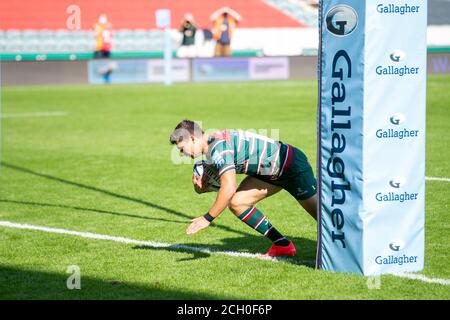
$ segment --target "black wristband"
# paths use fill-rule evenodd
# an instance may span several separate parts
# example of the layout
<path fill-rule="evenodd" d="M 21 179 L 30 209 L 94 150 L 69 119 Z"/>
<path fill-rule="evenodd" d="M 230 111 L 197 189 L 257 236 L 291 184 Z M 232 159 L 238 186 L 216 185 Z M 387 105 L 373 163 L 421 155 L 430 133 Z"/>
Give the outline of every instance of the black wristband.
<path fill-rule="evenodd" d="M 209 213 L 210 212 L 206 213 L 203 217 L 208 221 L 211 223 L 215 218 L 210 215 Z"/>

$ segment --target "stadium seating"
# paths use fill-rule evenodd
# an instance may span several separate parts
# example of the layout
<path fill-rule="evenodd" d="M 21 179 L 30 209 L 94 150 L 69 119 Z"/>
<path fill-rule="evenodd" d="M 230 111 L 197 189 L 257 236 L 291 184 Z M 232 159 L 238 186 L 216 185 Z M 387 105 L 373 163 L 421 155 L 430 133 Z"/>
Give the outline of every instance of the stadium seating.
<path fill-rule="evenodd" d="M 305 26 L 300 20 L 296 20 L 261 0 L 192 0 L 188 1 L 162 0 L 144 0 L 122 1 L 117 0 L 106 2 L 102 0 L 79 0 L 75 2 L 71 0 L 29 0 L 25 1 L 0 1 L 0 30 L 14 29 L 23 30 L 28 29 L 39 30 L 46 29 L 55 30 L 66 28 L 66 21 L 70 14 L 66 12 L 68 7 L 75 4 L 80 8 L 81 28 L 85 30 L 91 29 L 101 13 L 106 13 L 115 29 L 156 29 L 155 10 L 162 8 L 167 8 L 171 10 L 173 27 L 177 28 L 183 17 L 187 12 L 193 13 L 196 21 L 201 28 L 209 28 L 213 25 L 209 19 L 211 14 L 220 7 L 227 6 L 232 8 L 239 12 L 244 19 L 240 24 L 240 28 L 290 27 L 288 28 Z"/>
<path fill-rule="evenodd" d="M 17 53 L 23 52 L 30 53 L 72 52 L 93 52 L 95 43 L 93 31 L 75 31 L 57 30 L 53 31 L 47 30 L 42 31 L 28 30 L 21 31 L 17 30 L 0 31 L 0 52 Z M 123 29 L 114 32 L 114 50 L 119 51 L 159 51 L 163 49 L 163 32 L 158 30 L 131 30 Z M 175 49 L 179 40 L 175 35 L 173 45 Z"/>
<path fill-rule="evenodd" d="M 302 22 L 311 27 L 317 27 L 317 12 L 318 14 L 317 6 L 317 1 L 313 0 L 263 0 L 267 3 L 275 7 L 281 11 L 297 20 Z"/>
<path fill-rule="evenodd" d="M 100 13 L 106 13 L 113 25 L 113 52 L 162 52 L 164 44 L 164 33 L 155 26 L 155 11 L 159 8 L 170 8 L 172 12 L 172 46 L 175 50 L 180 45 L 181 37 L 177 29 L 185 13 L 192 12 L 200 29 L 211 29 L 212 23 L 209 19 L 210 14 L 221 6 L 227 5 L 238 11 L 243 16 L 243 20 L 239 25 L 232 43 L 232 50 L 261 52 L 266 55 L 296 55 L 312 49 L 317 51 L 317 12 L 318 0 L 195 0 L 185 1 L 163 0 L 135 0 L 128 6 L 126 1 L 80 0 L 76 3 L 81 7 L 81 30 L 72 30 L 64 29 L 68 15 L 67 8 L 74 1 L 68 0 L 29 0 L 25 1 L 0 1 L 0 53 L 34 53 L 38 54 L 49 53 L 92 53 L 95 45 L 93 27 Z M 450 4 L 430 0 L 429 24 L 449 24 Z M 429 45 L 449 45 L 449 39 L 440 35 L 449 32 L 450 26 L 443 25 L 429 30 Z M 201 56 L 211 56 L 213 48 L 210 43 L 204 44 L 201 31 L 197 39 L 200 44 L 198 50 Z"/>
<path fill-rule="evenodd" d="M 254 44 L 261 42 L 256 37 L 264 38 L 263 32 L 256 31 L 262 28 L 303 28 L 306 24 L 301 20 L 304 16 L 311 20 L 309 16 L 300 14 L 302 7 L 297 7 L 297 11 L 291 14 L 288 9 L 282 12 L 278 9 L 279 5 L 269 5 L 260 0 L 217 0 L 213 1 L 207 0 L 175 1 L 165 0 L 148 1 L 144 0 L 135 0 L 129 7 L 125 1 L 115 1 L 107 3 L 101 0 L 79 0 L 77 4 L 81 10 L 81 30 L 73 30 L 63 29 L 68 16 L 67 7 L 73 3 L 68 0 L 61 0 L 57 2 L 50 0 L 29 0 L 25 2 L 17 1 L 1 1 L 0 6 L 0 52 L 5 53 L 76 53 L 93 52 L 95 43 L 92 27 L 100 13 L 106 13 L 113 25 L 113 51 L 128 52 L 157 52 L 163 50 L 164 40 L 163 31 L 156 29 L 154 12 L 159 8 L 170 8 L 172 12 L 173 30 L 172 34 L 173 48 L 178 48 L 181 37 L 176 30 L 185 13 L 192 12 L 200 29 L 212 27 L 212 22 L 208 19 L 212 12 L 225 5 L 232 7 L 244 17 L 239 29 L 255 29 L 255 37 L 243 37 L 249 38 L 250 43 L 238 40 L 234 50 L 259 49 Z M 122 13 L 127 9 L 127 14 Z"/>

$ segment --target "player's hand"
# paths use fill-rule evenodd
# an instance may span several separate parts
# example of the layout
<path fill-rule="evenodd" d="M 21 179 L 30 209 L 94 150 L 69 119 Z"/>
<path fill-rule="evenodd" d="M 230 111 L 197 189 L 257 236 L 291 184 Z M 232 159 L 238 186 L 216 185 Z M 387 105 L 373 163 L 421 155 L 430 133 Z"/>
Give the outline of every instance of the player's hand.
<path fill-rule="evenodd" d="M 201 230 L 208 227 L 210 224 L 211 223 L 207 220 L 202 216 L 191 220 L 191 223 L 187 229 L 186 232 L 187 235 L 191 235 L 196 233 Z"/>

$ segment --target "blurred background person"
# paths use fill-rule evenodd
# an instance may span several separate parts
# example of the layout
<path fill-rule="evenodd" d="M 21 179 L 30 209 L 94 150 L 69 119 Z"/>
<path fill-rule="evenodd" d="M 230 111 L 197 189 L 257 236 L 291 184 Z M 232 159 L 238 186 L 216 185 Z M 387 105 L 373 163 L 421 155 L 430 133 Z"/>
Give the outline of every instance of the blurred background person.
<path fill-rule="evenodd" d="M 213 13 L 210 18 L 214 23 L 213 33 L 213 37 L 216 41 L 214 56 L 219 57 L 231 56 L 231 41 L 233 34 L 238 22 L 242 20 L 242 17 L 234 10 L 230 8 L 226 7 L 222 7 Z"/>
<path fill-rule="evenodd" d="M 100 14 L 98 21 L 94 26 L 95 34 L 95 41 L 96 43 L 94 55 L 95 58 L 109 58 L 112 46 L 112 25 L 108 21 L 106 14 Z"/>
<path fill-rule="evenodd" d="M 118 68 L 118 65 L 116 61 L 106 60 L 105 62 L 96 69 L 97 74 L 99 74 L 102 78 L 105 84 L 110 84 L 111 82 L 111 76 L 114 71 Z"/>
<path fill-rule="evenodd" d="M 197 53 L 195 40 L 197 28 L 194 19 L 193 15 L 191 13 L 187 13 L 184 17 L 181 27 L 179 31 L 181 32 L 182 36 L 182 42 L 180 47 L 178 51 L 178 57 L 189 57 L 191 58 L 196 57 Z"/>

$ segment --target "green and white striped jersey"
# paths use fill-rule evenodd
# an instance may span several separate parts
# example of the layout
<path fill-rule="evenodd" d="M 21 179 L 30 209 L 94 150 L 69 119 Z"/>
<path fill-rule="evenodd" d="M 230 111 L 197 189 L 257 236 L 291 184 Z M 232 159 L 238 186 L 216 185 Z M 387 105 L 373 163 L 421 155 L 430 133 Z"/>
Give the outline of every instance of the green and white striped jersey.
<path fill-rule="evenodd" d="M 229 170 L 235 169 L 238 174 L 243 173 L 255 176 L 270 176 L 274 178 L 281 176 L 286 158 L 287 145 L 269 138 L 252 132 L 240 130 L 226 130 L 210 135 L 208 142 L 209 147 L 206 156 L 206 162 L 217 171 L 219 177 L 224 173 Z"/>

